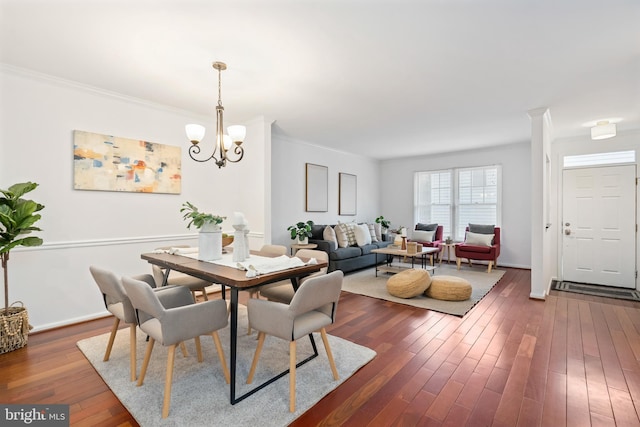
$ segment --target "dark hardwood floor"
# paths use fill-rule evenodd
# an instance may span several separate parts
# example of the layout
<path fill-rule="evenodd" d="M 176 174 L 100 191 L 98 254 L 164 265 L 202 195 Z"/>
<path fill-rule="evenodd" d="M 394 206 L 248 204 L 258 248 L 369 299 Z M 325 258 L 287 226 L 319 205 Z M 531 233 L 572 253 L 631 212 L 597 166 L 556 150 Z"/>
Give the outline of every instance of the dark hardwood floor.
<path fill-rule="evenodd" d="M 529 270 L 507 269 L 505 276 L 487 296 L 463 318 L 448 315 L 343 292 L 335 325 L 330 329 L 330 333 L 374 349 L 378 356 L 294 422 L 295 426 L 324 425 L 368 426 L 640 426 L 640 303 L 552 291 L 545 301 L 530 300 L 530 274 Z M 78 340 L 110 331 L 111 317 L 31 335 L 25 348 L 0 356 L 0 403 L 70 403 L 72 426 L 95 426 L 138 425 L 110 391 L 75 345 Z"/>

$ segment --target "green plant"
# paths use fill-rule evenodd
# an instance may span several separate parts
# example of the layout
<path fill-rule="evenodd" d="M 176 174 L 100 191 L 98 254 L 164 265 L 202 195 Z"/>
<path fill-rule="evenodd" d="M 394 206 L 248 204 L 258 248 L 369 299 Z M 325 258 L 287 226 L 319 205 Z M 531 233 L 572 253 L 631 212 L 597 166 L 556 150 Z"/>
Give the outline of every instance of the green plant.
<path fill-rule="evenodd" d="M 380 224 L 381 226 L 382 227 L 387 229 L 390 227 L 391 221 L 387 220 L 381 215 L 375 219 L 375 222 Z"/>
<path fill-rule="evenodd" d="M 200 212 L 196 206 L 187 201 L 188 202 L 183 203 L 182 207 L 179 212 L 183 213 L 183 219 L 189 222 L 187 226 L 190 230 L 191 225 L 193 225 L 199 229 L 206 224 L 215 224 L 217 225 L 223 222 L 227 218 L 221 216 L 209 214 L 209 213 Z"/>
<path fill-rule="evenodd" d="M 310 220 L 306 222 L 299 222 L 294 225 L 289 226 L 287 229 L 290 233 L 292 240 L 296 239 L 296 237 L 300 240 L 306 238 L 312 237 L 312 227 L 314 224 L 314 222 Z"/>
<path fill-rule="evenodd" d="M 23 195 L 32 191 L 39 185 L 36 183 L 28 182 L 11 185 L 7 190 L 0 189 L 2 195 L 0 198 L 0 255 L 2 267 L 4 271 L 4 285 L 5 307 L 4 311 L 8 316 L 9 310 L 8 285 L 8 273 L 7 266 L 11 249 L 17 246 L 40 246 L 44 241 L 40 238 L 35 236 L 21 237 L 34 231 L 41 231 L 41 229 L 32 225 L 41 219 L 41 215 L 36 213 L 44 208 L 44 205 L 38 203 L 27 199 L 22 198 Z"/>

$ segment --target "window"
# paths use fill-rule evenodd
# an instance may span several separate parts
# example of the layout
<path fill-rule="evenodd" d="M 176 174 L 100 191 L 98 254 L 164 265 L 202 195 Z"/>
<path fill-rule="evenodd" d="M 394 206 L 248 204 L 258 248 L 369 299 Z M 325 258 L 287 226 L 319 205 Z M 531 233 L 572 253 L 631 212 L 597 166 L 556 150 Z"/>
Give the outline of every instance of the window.
<path fill-rule="evenodd" d="M 635 151 L 631 150 L 631 151 L 600 153 L 581 155 L 564 156 L 563 163 L 565 168 L 591 166 L 603 165 L 608 164 L 614 164 L 635 163 Z"/>
<path fill-rule="evenodd" d="M 501 166 L 493 166 L 421 172 L 415 173 L 415 222 L 428 223 L 437 223 L 443 226 L 443 237 L 450 236 L 457 240 L 463 240 L 466 226 L 470 223 L 499 225 L 501 208 Z"/>

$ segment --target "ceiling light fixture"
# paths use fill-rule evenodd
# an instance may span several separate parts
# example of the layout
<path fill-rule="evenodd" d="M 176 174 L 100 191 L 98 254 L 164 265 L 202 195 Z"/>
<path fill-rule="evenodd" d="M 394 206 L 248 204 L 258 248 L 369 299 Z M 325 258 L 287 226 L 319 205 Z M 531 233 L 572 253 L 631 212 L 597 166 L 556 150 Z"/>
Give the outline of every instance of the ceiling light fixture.
<path fill-rule="evenodd" d="M 596 126 L 591 128 L 591 138 L 594 140 L 598 140 L 610 138 L 616 136 L 616 125 L 607 120 L 597 121 Z"/>
<path fill-rule="evenodd" d="M 226 165 L 227 162 L 238 163 L 243 157 L 244 151 L 241 145 L 246 135 L 246 126 L 236 125 L 228 127 L 228 135 L 224 134 L 223 123 L 223 113 L 224 109 L 221 99 L 221 71 L 226 70 L 227 66 L 222 62 L 213 62 L 212 67 L 218 71 L 218 103 L 216 107 L 216 139 L 213 152 L 211 156 L 205 159 L 199 159 L 193 156 L 199 154 L 201 150 L 198 144 L 204 138 L 205 130 L 204 126 L 197 124 L 189 124 L 184 127 L 188 138 L 192 144 L 189 149 L 189 154 L 192 159 L 199 162 L 205 162 L 213 159 L 216 165 L 220 168 Z M 238 157 L 234 160 L 230 159 L 227 154 L 233 144 L 233 153 Z M 216 156 L 217 151 L 219 154 L 219 160 Z"/>

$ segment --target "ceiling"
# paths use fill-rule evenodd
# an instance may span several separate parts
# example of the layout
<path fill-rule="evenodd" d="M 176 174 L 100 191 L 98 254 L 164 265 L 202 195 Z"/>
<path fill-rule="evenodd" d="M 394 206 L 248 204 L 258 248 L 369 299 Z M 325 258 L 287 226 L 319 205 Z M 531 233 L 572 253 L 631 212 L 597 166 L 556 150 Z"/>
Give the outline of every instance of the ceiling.
<path fill-rule="evenodd" d="M 529 141 L 531 132 L 527 110 L 549 107 L 555 137 L 589 135 L 585 123 L 605 118 L 621 118 L 617 132 L 640 130 L 640 0 L 233 0 L 0 0 L 0 62 L 211 117 L 217 100 L 217 75 L 210 65 L 215 60 L 227 62 L 228 68 L 222 75 L 222 93 L 226 124 L 246 121 L 260 115 L 274 120 L 280 133 L 305 142 L 383 159 Z"/>

